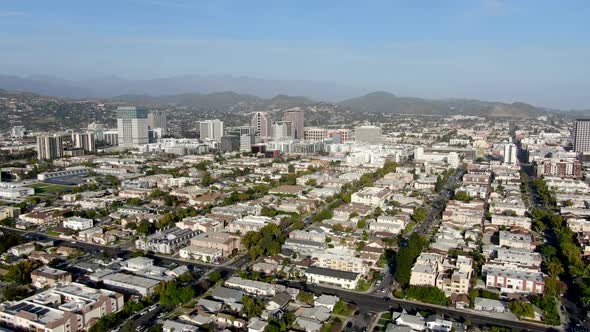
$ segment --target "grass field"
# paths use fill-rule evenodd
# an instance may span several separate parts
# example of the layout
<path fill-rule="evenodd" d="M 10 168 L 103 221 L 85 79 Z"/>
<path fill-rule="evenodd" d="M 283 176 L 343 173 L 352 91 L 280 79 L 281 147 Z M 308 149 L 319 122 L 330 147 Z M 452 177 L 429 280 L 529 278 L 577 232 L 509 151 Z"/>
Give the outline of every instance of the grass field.
<path fill-rule="evenodd" d="M 35 183 L 28 186 L 34 188 L 35 188 L 35 194 L 56 194 L 69 191 L 73 188 L 75 187 L 72 186 L 62 185 L 43 183 Z"/>

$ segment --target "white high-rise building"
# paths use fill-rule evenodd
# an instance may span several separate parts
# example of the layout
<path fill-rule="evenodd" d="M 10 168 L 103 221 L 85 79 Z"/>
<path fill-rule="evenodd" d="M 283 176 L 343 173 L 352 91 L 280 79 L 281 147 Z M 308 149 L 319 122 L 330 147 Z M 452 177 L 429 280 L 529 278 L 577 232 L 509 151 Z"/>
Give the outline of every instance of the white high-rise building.
<path fill-rule="evenodd" d="M 579 153 L 588 152 L 590 151 L 590 119 L 577 119 L 574 125 L 572 136 L 574 151 Z"/>
<path fill-rule="evenodd" d="M 272 133 L 272 128 L 271 130 L 272 122 L 271 115 L 266 112 L 256 112 L 253 116 L 251 123 L 251 127 L 254 128 L 254 133 L 259 135 L 261 137 L 271 137 Z"/>
<path fill-rule="evenodd" d="M 135 147 L 149 143 L 148 134 L 148 112 L 144 109 L 133 107 L 118 107 L 117 112 L 118 143 L 119 146 L 129 148 Z"/>
<path fill-rule="evenodd" d="M 20 138 L 24 137 L 26 130 L 27 129 L 23 126 L 15 126 L 11 128 L 11 137 L 16 138 Z"/>
<path fill-rule="evenodd" d="M 277 121 L 273 123 L 272 128 L 272 138 L 276 140 L 283 139 L 289 139 L 294 138 L 293 131 L 293 126 L 292 122 L 288 121 Z"/>
<path fill-rule="evenodd" d="M 52 159 L 59 158 L 63 157 L 64 153 L 63 146 L 63 141 L 62 136 L 58 135 L 45 135 L 41 136 L 37 136 L 37 147 L 38 159 Z"/>
<path fill-rule="evenodd" d="M 381 135 L 381 127 L 375 126 L 360 126 L 355 128 L 355 139 L 357 142 L 373 144 L 378 144 L 382 143 L 383 139 Z"/>
<path fill-rule="evenodd" d="M 200 137 L 202 139 L 207 139 L 216 141 L 220 141 L 222 136 L 224 135 L 224 125 L 223 121 L 216 119 L 212 120 L 199 121 Z"/>
<path fill-rule="evenodd" d="M 161 130 L 162 135 L 166 135 L 168 131 L 167 124 L 167 113 L 163 111 L 156 110 L 151 112 L 148 115 L 148 125 L 149 129 L 153 129 L 160 128 Z"/>
<path fill-rule="evenodd" d="M 94 133 L 88 132 L 84 133 L 73 133 L 72 136 L 72 142 L 74 147 L 77 148 L 83 148 L 85 151 L 94 152 L 96 151 L 95 138 L 95 137 Z"/>
<path fill-rule="evenodd" d="M 512 143 L 509 143 L 504 145 L 504 163 L 507 164 L 516 164 L 518 163 L 517 154 L 517 149 L 516 145 Z"/>

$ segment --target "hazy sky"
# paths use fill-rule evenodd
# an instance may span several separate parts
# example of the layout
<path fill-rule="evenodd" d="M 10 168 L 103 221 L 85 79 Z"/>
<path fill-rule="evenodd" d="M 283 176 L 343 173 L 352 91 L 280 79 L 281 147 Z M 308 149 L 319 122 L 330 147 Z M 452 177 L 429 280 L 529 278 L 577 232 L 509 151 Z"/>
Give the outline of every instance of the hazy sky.
<path fill-rule="evenodd" d="M 271 79 L 298 79 L 334 82 L 360 88 L 385 90 L 400 95 L 436 98 L 461 97 L 508 101 L 525 101 L 541 106 L 568 108 L 590 108 L 590 1 L 448 0 L 412 1 L 242 0 L 132 0 L 94 1 L 0 0 L 0 73 L 22 75 L 45 74 L 74 79 L 115 75 L 127 78 L 150 78 L 188 74 L 215 75 L 219 74 L 240 75 Z"/>

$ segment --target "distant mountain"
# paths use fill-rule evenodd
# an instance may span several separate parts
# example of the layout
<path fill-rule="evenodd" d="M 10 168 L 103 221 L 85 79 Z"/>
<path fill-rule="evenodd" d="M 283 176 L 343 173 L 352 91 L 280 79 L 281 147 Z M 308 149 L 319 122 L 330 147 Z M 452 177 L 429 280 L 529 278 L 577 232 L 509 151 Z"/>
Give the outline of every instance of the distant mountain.
<path fill-rule="evenodd" d="M 38 94 L 77 98 L 89 97 L 94 98 L 105 98 L 123 95 L 139 95 L 156 96 L 199 93 L 204 94 L 209 94 L 221 91 L 234 91 L 239 94 L 251 95 L 266 98 L 285 94 L 305 96 L 313 99 L 330 100 L 336 101 L 366 93 L 366 91 L 338 84 L 326 82 L 287 80 L 270 80 L 247 77 L 225 76 L 208 76 L 190 75 L 142 80 L 128 80 L 113 76 L 77 81 L 66 80 L 61 78 L 43 75 L 30 76 L 25 78 L 16 76 L 0 75 L 0 88 L 9 90 L 34 92 Z"/>
<path fill-rule="evenodd" d="M 66 81 L 59 81 L 55 79 L 48 79 L 48 77 L 39 77 L 23 78 L 16 76 L 4 75 L 0 75 L 0 88 L 5 90 L 29 92 L 36 93 L 42 95 L 65 97 L 74 97 L 87 96 L 92 94 L 90 90 L 76 85 Z"/>
<path fill-rule="evenodd" d="M 384 113 L 409 114 L 438 115 L 446 115 L 457 114 L 524 118 L 534 117 L 546 114 L 546 110 L 523 103 L 514 103 L 510 104 L 498 102 L 489 102 L 476 100 L 460 99 L 449 99 L 435 100 L 407 97 L 399 97 L 387 92 L 380 91 L 368 94 L 363 96 L 345 100 L 338 104 L 360 111 Z"/>

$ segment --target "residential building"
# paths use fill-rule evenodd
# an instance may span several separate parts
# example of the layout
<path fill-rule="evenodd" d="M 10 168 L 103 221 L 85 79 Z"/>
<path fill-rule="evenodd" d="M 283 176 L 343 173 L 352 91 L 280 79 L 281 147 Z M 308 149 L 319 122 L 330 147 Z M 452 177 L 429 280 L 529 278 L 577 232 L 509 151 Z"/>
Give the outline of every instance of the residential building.
<path fill-rule="evenodd" d="M 74 148 L 79 148 L 89 152 L 95 152 L 96 150 L 95 139 L 95 134 L 91 132 L 87 132 L 85 133 L 72 133 L 71 137 Z"/>
<path fill-rule="evenodd" d="M 146 251 L 153 251 L 157 253 L 172 254 L 176 253 L 179 249 L 187 245 L 196 232 L 189 229 L 182 229 L 175 227 L 158 231 L 155 233 L 143 238 L 136 240 L 135 244 L 138 249 Z"/>
<path fill-rule="evenodd" d="M 93 220 L 91 219 L 83 218 L 74 216 L 67 219 L 63 221 L 63 227 L 75 230 L 83 230 L 88 229 L 93 227 Z"/>
<path fill-rule="evenodd" d="M 325 284 L 333 286 L 336 286 L 347 289 L 354 289 L 356 288 L 361 275 L 359 273 L 342 271 L 326 268 L 315 266 L 310 266 L 304 273 L 306 278 L 308 282 L 318 284 Z"/>
<path fill-rule="evenodd" d="M 58 285 L 63 285 L 68 284 L 72 282 L 72 274 L 69 272 L 53 268 L 47 266 L 43 266 L 31 272 L 30 277 L 31 275 L 32 285 L 37 288 L 54 287 Z"/>
<path fill-rule="evenodd" d="M 590 119 L 577 119 L 574 124 L 572 139 L 573 143 L 574 151 L 578 153 L 582 153 L 590 151 Z"/>
<path fill-rule="evenodd" d="M 106 275 L 102 279 L 103 283 L 108 287 L 115 289 L 124 291 L 133 294 L 137 294 L 143 296 L 148 296 L 154 293 L 155 289 L 161 282 L 161 280 L 153 279 L 145 277 L 128 274 L 120 273 L 115 273 Z"/>
<path fill-rule="evenodd" d="M 49 135 L 37 136 L 37 153 L 38 159 L 55 159 L 60 158 L 64 156 L 63 139 L 61 135 Z"/>
<path fill-rule="evenodd" d="M 375 207 L 383 207 L 388 199 L 393 195 L 392 191 L 386 188 L 372 187 L 368 187 L 352 194 L 351 199 L 351 203 L 357 203 L 369 205 Z"/>
<path fill-rule="evenodd" d="M 368 267 L 363 260 L 363 259 L 352 256 L 353 255 L 345 254 L 322 253 L 317 256 L 316 266 L 342 271 L 353 272 L 358 273 L 362 275 L 366 275 L 368 271 Z"/>
<path fill-rule="evenodd" d="M 524 293 L 543 294 L 544 288 L 544 274 L 536 269 L 521 268 L 514 265 L 504 264 L 505 265 L 492 264 L 488 263 L 482 266 L 482 275 L 485 276 L 486 286 L 492 288 L 499 288 L 502 293 Z"/>
<path fill-rule="evenodd" d="M 118 146 L 126 148 L 131 148 L 150 143 L 149 142 L 148 135 L 148 113 L 146 109 L 127 106 L 120 106 L 117 110 L 117 125 L 118 133 L 117 138 Z"/>
<path fill-rule="evenodd" d="M 259 296 L 274 296 L 276 293 L 276 288 L 272 284 L 253 280 L 243 279 L 239 277 L 231 277 L 224 283 L 226 287 L 235 289 L 239 289 L 247 293 L 252 294 Z"/>
<path fill-rule="evenodd" d="M 78 283 L 72 283 L 67 285 L 60 285 L 19 301 L 7 302 L 0 305 L 0 322 L 4 325 L 14 329 L 32 331 L 58 332 L 75 331 L 87 331 L 90 325 L 100 318 L 121 311 L 124 305 L 124 298 L 122 294 L 103 289 L 94 289 Z"/>
<path fill-rule="evenodd" d="M 272 119 L 269 113 L 265 112 L 256 112 L 253 116 L 251 123 L 251 127 L 254 128 L 254 134 L 258 134 L 259 136 L 264 138 L 272 136 L 271 128 L 272 124 Z"/>
<path fill-rule="evenodd" d="M 554 176 L 564 178 L 570 178 L 579 179 L 583 177 L 582 168 L 582 162 L 576 159 L 572 158 L 567 159 L 549 158 L 545 158 L 543 159 L 537 159 L 534 161 L 536 173 L 537 177 L 546 176 Z"/>
<path fill-rule="evenodd" d="M 517 154 L 517 147 L 514 143 L 509 143 L 504 145 L 504 164 L 516 164 L 518 163 Z"/>
<path fill-rule="evenodd" d="M 223 257 L 227 257 L 240 250 L 240 246 L 241 244 L 239 236 L 227 233 L 219 232 L 207 232 L 209 233 L 204 233 L 194 236 L 190 241 L 191 246 L 216 249 L 221 250 L 223 254 Z"/>

